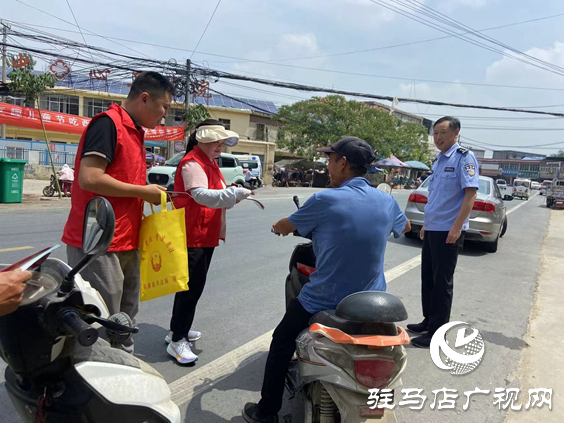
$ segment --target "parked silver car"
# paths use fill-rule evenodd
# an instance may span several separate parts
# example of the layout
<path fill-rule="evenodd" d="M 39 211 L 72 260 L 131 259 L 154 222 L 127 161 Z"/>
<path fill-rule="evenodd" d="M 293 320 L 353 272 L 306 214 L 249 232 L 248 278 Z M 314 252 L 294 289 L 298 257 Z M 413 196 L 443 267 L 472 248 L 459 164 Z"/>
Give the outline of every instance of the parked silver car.
<path fill-rule="evenodd" d="M 480 176 L 479 181 L 479 187 L 476 200 L 472 211 L 470 215 L 469 230 L 466 232 L 465 239 L 484 243 L 484 249 L 489 252 L 497 252 L 499 239 L 504 235 L 507 229 L 507 222 L 506 209 L 504 201 L 498 188 L 493 179 L 488 177 Z M 429 195 L 428 188 L 431 178 L 427 178 L 422 185 L 411 194 L 406 207 L 405 214 L 411 222 L 412 230 L 404 235 L 409 238 L 417 238 L 424 221 L 424 211 Z M 511 201 L 512 197 L 506 196 L 505 201 Z"/>

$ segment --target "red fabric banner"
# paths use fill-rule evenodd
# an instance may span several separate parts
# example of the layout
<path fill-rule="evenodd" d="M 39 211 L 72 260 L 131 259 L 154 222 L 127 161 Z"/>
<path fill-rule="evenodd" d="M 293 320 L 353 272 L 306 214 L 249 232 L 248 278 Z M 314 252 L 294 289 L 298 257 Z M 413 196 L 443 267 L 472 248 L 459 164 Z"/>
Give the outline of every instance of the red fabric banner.
<path fill-rule="evenodd" d="M 41 124 L 38 110 L 36 109 L 8 104 L 0 102 L 0 124 L 36 129 L 41 129 Z M 46 130 L 81 135 L 90 122 L 92 118 L 83 117 L 67 114 L 42 110 L 41 113 L 45 126 Z M 152 141 L 180 141 L 184 139 L 184 133 L 185 127 L 170 127 L 160 126 L 154 129 L 145 129 L 145 140 Z"/>

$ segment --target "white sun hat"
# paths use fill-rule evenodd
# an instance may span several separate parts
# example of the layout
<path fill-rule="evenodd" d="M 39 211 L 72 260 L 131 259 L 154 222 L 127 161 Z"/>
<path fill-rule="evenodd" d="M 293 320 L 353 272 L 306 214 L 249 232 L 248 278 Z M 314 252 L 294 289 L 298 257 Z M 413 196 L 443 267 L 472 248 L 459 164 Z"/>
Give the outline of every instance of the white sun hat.
<path fill-rule="evenodd" d="M 199 127 L 196 131 L 196 141 L 203 143 L 209 143 L 216 142 L 221 140 L 225 140 L 225 144 L 230 147 L 237 145 L 239 139 L 239 135 L 235 132 L 226 129 L 220 125 L 207 125 Z"/>

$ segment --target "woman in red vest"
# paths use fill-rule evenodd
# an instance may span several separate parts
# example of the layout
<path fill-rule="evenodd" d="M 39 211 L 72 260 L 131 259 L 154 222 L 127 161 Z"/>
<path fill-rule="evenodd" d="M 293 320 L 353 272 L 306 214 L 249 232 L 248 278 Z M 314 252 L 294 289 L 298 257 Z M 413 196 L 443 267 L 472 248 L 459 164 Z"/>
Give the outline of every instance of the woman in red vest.
<path fill-rule="evenodd" d="M 185 209 L 187 236 L 189 276 L 189 290 L 176 293 L 170 327 L 171 331 L 165 340 L 169 343 L 166 351 L 181 364 L 193 363 L 199 357 L 191 351 L 190 342 L 200 339 L 201 333 L 191 329 L 194 318 L 197 303 L 203 291 L 208 271 L 214 250 L 219 244 L 220 239 L 225 241 L 226 226 L 225 221 L 226 210 L 251 195 L 251 191 L 244 188 L 234 187 L 227 187 L 216 160 L 226 146 L 237 145 L 239 137 L 237 133 L 228 130 L 218 121 L 209 119 L 199 124 L 189 139 L 187 153 L 180 163 L 175 178 L 174 191 L 190 193 L 190 197 L 178 196 L 174 201 L 175 207 Z"/>

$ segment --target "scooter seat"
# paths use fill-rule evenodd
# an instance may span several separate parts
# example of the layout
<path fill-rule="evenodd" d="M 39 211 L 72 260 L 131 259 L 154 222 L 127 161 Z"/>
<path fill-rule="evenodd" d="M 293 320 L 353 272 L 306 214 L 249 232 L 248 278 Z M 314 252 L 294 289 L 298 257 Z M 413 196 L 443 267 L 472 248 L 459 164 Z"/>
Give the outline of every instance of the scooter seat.
<path fill-rule="evenodd" d="M 398 298 L 391 294 L 380 291 L 365 291 L 355 293 L 348 296 L 342 300 L 334 311 L 323 311 L 314 315 L 310 321 L 310 325 L 314 323 L 318 323 L 330 327 L 336 328 L 350 335 L 389 335 L 393 336 L 397 335 L 397 329 L 395 323 L 406 320 L 408 317 L 407 312 L 403 304 Z"/>
<path fill-rule="evenodd" d="M 328 310 L 317 313 L 310 319 L 309 324 L 310 326 L 315 323 L 340 330 L 349 335 L 374 335 L 397 336 L 397 329 L 395 323 L 378 323 L 364 322 L 345 319 L 337 316 L 335 310 Z"/>

